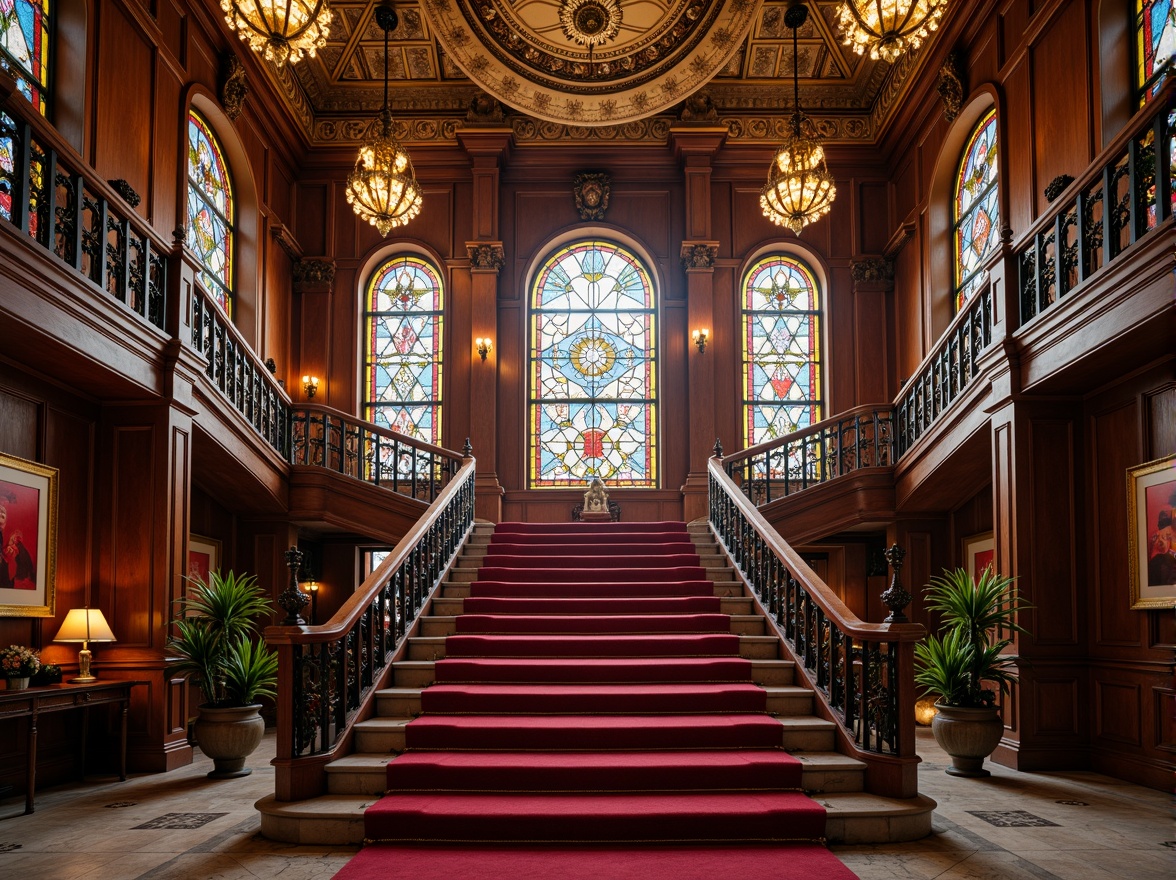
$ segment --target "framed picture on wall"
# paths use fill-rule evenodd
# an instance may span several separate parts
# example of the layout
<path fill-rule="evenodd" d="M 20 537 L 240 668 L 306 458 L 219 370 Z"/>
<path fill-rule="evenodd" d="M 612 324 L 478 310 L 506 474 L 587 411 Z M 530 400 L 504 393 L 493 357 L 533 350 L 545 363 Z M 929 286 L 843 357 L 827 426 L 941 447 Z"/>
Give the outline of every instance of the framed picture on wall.
<path fill-rule="evenodd" d="M 1131 468 L 1127 470 L 1129 560 L 1132 609 L 1139 610 L 1176 608 L 1176 455 Z"/>
<path fill-rule="evenodd" d="M 965 537 L 963 541 L 964 547 L 963 557 L 965 570 L 972 576 L 974 581 L 978 581 L 985 569 L 995 566 L 994 545 L 994 537 L 992 531 Z"/>
<path fill-rule="evenodd" d="M 0 616 L 25 617 L 54 617 L 58 492 L 58 469 L 0 453 Z"/>
<path fill-rule="evenodd" d="M 210 572 L 218 570 L 220 566 L 221 542 L 210 538 L 190 534 L 187 573 L 189 579 L 207 583 Z"/>

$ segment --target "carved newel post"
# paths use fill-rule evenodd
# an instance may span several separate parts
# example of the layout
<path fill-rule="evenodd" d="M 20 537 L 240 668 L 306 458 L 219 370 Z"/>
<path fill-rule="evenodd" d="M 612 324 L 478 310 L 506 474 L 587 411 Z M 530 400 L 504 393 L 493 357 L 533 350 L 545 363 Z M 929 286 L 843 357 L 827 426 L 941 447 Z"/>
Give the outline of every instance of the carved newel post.
<path fill-rule="evenodd" d="M 881 598 L 891 612 L 884 622 L 891 623 L 905 623 L 910 622 L 904 612 L 905 607 L 911 603 L 913 597 L 902 585 L 900 579 L 900 572 L 906 552 L 896 544 L 884 551 L 884 555 L 893 571 L 892 579 L 889 588 L 881 594 Z"/>
<path fill-rule="evenodd" d="M 277 604 L 287 612 L 287 616 L 281 625 L 288 626 L 306 625 L 306 621 L 300 616 L 301 610 L 310 602 L 310 598 L 299 589 L 298 573 L 301 567 L 303 555 L 296 547 L 291 547 L 284 554 L 290 573 L 289 587 L 277 597 Z"/>

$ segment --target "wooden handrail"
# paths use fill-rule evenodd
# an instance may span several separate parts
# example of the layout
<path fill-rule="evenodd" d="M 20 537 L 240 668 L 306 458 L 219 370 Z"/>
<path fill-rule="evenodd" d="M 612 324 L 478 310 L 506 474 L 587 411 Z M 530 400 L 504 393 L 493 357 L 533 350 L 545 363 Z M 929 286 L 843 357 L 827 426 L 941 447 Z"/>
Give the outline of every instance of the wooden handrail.
<path fill-rule="evenodd" d="M 726 465 L 771 451 L 790 442 L 797 442 L 808 436 L 820 433 L 826 429 L 862 415 L 868 415 L 876 413 L 890 412 L 891 403 L 862 404 L 841 412 L 839 415 L 827 418 L 781 437 L 776 438 L 739 451 L 723 459 Z"/>
<path fill-rule="evenodd" d="M 352 425 L 361 426 L 369 433 L 381 436 L 391 440 L 395 440 L 404 445 L 411 446 L 439 457 L 459 461 L 463 460 L 462 454 L 388 429 L 329 406 L 305 403 L 294 407 L 296 412 L 318 413 Z"/>

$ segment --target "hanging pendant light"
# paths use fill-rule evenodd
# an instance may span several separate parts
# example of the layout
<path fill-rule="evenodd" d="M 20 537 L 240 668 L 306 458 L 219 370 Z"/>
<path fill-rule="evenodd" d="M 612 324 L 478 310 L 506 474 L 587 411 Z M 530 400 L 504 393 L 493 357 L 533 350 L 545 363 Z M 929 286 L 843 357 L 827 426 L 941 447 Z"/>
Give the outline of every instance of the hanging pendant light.
<path fill-rule="evenodd" d="M 383 237 L 394 228 L 406 224 L 421 212 L 422 198 L 409 155 L 395 137 L 388 97 L 388 34 L 398 26 L 398 17 L 391 5 L 386 2 L 375 10 L 376 22 L 384 32 L 384 98 L 381 112 L 371 125 L 360 151 L 353 172 L 348 176 L 346 197 L 356 214 L 376 227 Z"/>
<path fill-rule="evenodd" d="M 918 48 L 931 32 L 935 31 L 948 4 L 946 0 L 846 0 L 838 9 L 838 21 L 844 37 L 844 44 L 852 47 L 857 54 L 865 54 L 868 50 L 871 60 L 881 59 L 893 63 L 909 48 Z"/>
<path fill-rule="evenodd" d="M 794 110 L 791 120 L 791 129 L 785 136 L 769 168 L 767 183 L 761 191 L 760 203 L 764 216 L 777 225 L 786 226 L 798 235 L 805 225 L 813 223 L 829 212 L 836 193 L 833 177 L 826 169 L 824 150 L 819 140 L 804 134 L 803 124 L 806 120 L 800 109 L 799 98 L 797 32 L 807 19 L 808 9 L 804 3 L 798 1 L 785 11 L 785 23 L 792 31 L 794 70 Z"/>
<path fill-rule="evenodd" d="M 221 0 L 221 6 L 230 29 L 238 31 L 240 38 L 248 43 L 253 51 L 262 53 L 265 59 L 281 67 L 288 62 L 297 63 L 305 53 L 312 57 L 324 46 L 329 35 L 332 14 L 323 0 Z"/>

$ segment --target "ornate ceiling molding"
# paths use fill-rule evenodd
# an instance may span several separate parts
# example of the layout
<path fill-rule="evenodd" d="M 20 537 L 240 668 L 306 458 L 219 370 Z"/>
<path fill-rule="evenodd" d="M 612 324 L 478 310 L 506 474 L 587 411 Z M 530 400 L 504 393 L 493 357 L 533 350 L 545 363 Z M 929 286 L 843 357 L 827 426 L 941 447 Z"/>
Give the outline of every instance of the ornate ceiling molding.
<path fill-rule="evenodd" d="M 637 8 L 627 7 L 617 38 L 592 53 L 564 34 L 558 19 L 559 0 L 536 0 L 522 5 L 504 0 L 482 0 L 475 4 L 454 0 L 426 0 L 422 9 L 445 54 L 477 85 L 504 103 L 539 120 L 585 126 L 615 125 L 646 118 L 669 108 L 710 82 L 738 49 L 757 18 L 763 0 L 649 0 Z"/>

